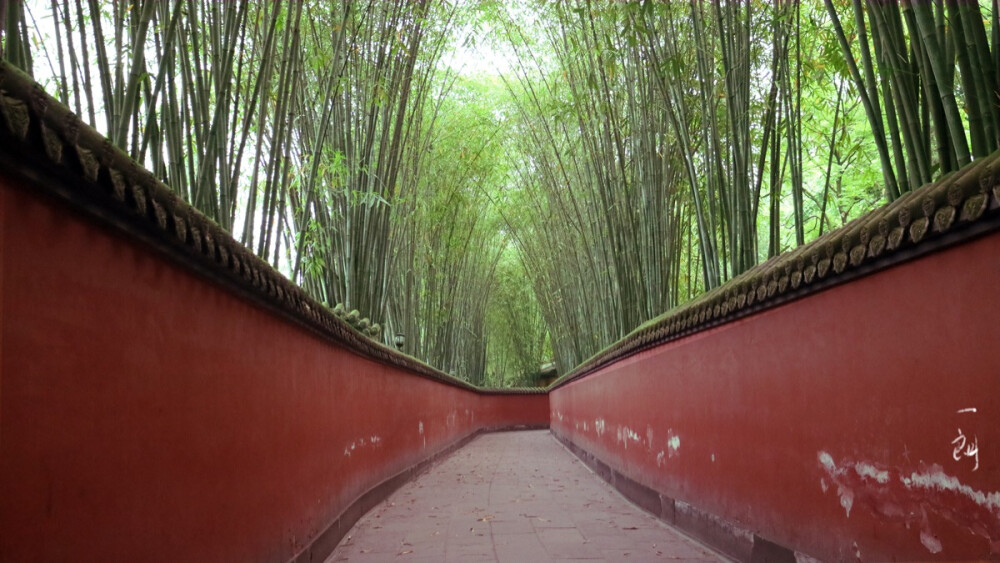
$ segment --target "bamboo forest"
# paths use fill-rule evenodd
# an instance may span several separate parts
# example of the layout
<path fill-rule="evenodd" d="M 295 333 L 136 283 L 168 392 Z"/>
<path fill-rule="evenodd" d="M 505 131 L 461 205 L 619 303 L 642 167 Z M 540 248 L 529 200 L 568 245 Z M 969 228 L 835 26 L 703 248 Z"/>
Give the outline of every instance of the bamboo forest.
<path fill-rule="evenodd" d="M 479 386 L 537 386 L 541 371 L 567 372 L 639 326 L 748 269 L 996 151 L 1000 142 L 1000 0 L 693 0 L 613 2 L 594 0 L 299 0 L 287 2 L 232 0 L 0 0 L 1 57 L 28 72 L 51 94 L 218 225 L 367 336 Z"/>

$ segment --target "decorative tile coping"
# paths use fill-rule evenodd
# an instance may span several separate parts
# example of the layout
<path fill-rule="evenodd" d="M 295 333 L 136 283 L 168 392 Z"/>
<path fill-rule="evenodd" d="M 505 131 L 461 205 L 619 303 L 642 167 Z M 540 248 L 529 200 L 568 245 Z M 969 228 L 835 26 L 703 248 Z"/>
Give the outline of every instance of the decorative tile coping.
<path fill-rule="evenodd" d="M 269 265 L 232 238 L 230 234 L 181 199 L 159 180 L 47 93 L 26 74 L 0 60 L 0 161 L 12 172 L 43 190 L 159 249 L 186 266 L 330 340 L 384 364 L 396 366 L 445 383 L 487 394 L 545 394 L 546 389 L 481 389 L 361 335 Z M 811 242 L 758 265 L 714 289 L 647 322 L 552 383 L 551 390 L 643 350 L 764 310 L 987 233 L 1000 227 L 1000 152 L 996 152 L 863 216 Z"/>
<path fill-rule="evenodd" d="M 545 394 L 544 388 L 483 389 L 466 382 L 363 336 L 234 239 L 229 233 L 181 199 L 153 175 L 47 93 L 28 76 L 5 61 L 0 61 L 0 161 L 3 171 L 24 180 L 35 189 L 57 197 L 84 212 L 151 245 L 183 265 L 331 341 L 381 363 L 404 369 L 431 379 L 484 394 Z"/>
<path fill-rule="evenodd" d="M 892 266 L 1000 228 L 1000 155 L 998 151 L 938 180 L 906 194 L 896 200 L 802 246 L 784 253 L 754 267 L 714 289 L 645 323 L 617 342 L 593 356 L 554 382 L 551 390 L 646 349 L 714 327 Z"/>

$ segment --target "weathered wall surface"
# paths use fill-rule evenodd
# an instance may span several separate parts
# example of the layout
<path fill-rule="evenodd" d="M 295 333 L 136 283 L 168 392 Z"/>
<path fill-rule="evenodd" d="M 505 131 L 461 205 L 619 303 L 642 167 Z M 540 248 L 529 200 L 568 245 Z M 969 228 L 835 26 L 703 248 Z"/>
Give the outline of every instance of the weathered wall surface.
<path fill-rule="evenodd" d="M 1000 555 L 1000 324 L 996 321 L 1000 305 L 1000 235 L 994 234 L 643 352 L 551 391 L 552 431 L 623 477 L 661 494 L 662 511 L 667 518 L 686 519 L 690 529 L 724 528 L 747 541 L 753 532 L 777 544 L 825 560 L 966 560 Z M 692 507 L 727 522 L 690 515 Z"/>
<path fill-rule="evenodd" d="M 482 429 L 549 423 L 546 395 L 489 395 L 457 387 L 361 357 L 208 282 L 163 257 L 25 189 L 11 189 L 12 180 L 0 177 L 0 558 L 5 561 L 63 560 L 142 561 L 286 561 L 308 546 L 349 505 L 374 486 Z"/>

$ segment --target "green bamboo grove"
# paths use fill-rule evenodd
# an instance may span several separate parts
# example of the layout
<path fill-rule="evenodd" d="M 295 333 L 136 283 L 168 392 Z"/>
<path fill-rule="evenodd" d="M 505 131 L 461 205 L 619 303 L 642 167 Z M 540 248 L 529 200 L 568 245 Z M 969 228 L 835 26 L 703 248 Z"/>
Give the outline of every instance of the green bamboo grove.
<path fill-rule="evenodd" d="M 267 2 L 199 0 L 0 0 L 1 57 L 31 73 L 47 90 L 219 225 L 364 333 L 478 385 L 533 385 L 541 366 L 552 361 L 563 374 L 640 324 L 758 264 L 1000 148 L 1000 29 L 998 0 L 677 1 L 673 2 L 370 0 Z"/>

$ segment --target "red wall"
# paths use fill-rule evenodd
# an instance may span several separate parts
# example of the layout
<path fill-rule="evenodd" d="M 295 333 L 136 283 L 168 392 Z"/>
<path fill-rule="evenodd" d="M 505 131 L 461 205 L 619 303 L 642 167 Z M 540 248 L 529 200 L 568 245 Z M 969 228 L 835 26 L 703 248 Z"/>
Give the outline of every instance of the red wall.
<path fill-rule="evenodd" d="M 0 180 L 0 560 L 203 561 L 285 561 L 303 549 L 353 501 L 373 486 L 482 428 L 548 424 L 546 395 L 484 395 L 414 375 L 360 357 L 227 292 L 137 244 L 96 226 L 61 207 Z"/>
<path fill-rule="evenodd" d="M 1000 289 L 1000 233 L 839 286 L 765 312 L 652 349 L 550 392 L 552 430 L 637 482 L 755 532 L 773 542 L 825 560 L 966 560 L 1000 554 Z M 959 431 L 978 440 L 979 468 L 971 456 L 952 457 Z M 976 414 L 956 412 L 976 407 Z"/>

